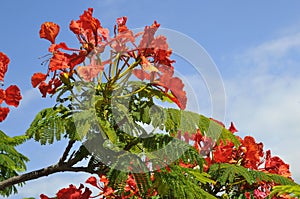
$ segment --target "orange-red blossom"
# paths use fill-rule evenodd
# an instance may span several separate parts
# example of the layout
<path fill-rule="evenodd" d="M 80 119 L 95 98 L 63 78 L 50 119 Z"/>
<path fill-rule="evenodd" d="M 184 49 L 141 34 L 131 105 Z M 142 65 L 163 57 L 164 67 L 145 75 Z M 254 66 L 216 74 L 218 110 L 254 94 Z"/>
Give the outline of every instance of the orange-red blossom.
<path fill-rule="evenodd" d="M 7 105 L 17 107 L 19 106 L 19 103 L 22 98 L 19 87 L 15 85 L 10 85 L 6 90 L 0 89 L 0 103 L 1 105 L 4 101 Z M 0 81 L 4 82 L 4 77 L 6 72 L 7 72 L 8 65 L 10 61 L 8 57 L 8 56 L 1 52 L 0 53 Z M 0 107 L 0 122 L 4 121 L 6 118 L 10 110 L 8 107 Z"/>
<path fill-rule="evenodd" d="M 81 45 L 79 49 L 70 48 L 63 42 L 56 44 L 55 41 L 60 29 L 58 25 L 52 22 L 47 22 L 41 25 L 40 37 L 50 41 L 51 45 L 49 51 L 52 55 L 49 61 L 48 73 L 35 73 L 32 78 L 32 83 L 33 87 L 38 87 L 44 98 L 48 94 L 53 94 L 58 87 L 62 84 L 60 75 L 63 74 L 71 78 L 73 74 L 77 74 L 86 81 L 92 81 L 100 72 L 104 70 L 105 65 L 110 65 L 114 60 L 108 60 L 99 64 L 96 57 L 100 52 L 101 54 L 108 45 L 116 53 L 120 54 L 119 59 L 129 66 L 127 58 L 131 58 L 135 61 L 143 60 L 140 63 L 141 69 L 135 68 L 131 71 L 136 77 L 142 80 L 146 79 L 150 81 L 150 85 L 160 90 L 182 109 L 185 109 L 187 101 L 186 93 L 183 89 L 184 85 L 181 79 L 177 77 L 173 77 L 174 73 L 174 68 L 171 64 L 175 61 L 170 59 L 172 52 L 168 45 L 164 36 L 154 36 L 160 25 L 156 21 L 150 26 L 146 26 L 144 31 L 135 35 L 126 25 L 127 17 L 122 17 L 117 19 L 117 26 L 115 26 L 114 37 L 110 38 L 108 29 L 102 27 L 100 21 L 93 17 L 93 9 L 89 7 L 79 18 L 79 20 L 72 20 L 69 27 L 71 31 L 75 34 Z M 91 64 L 87 66 L 78 66 L 88 57 L 90 60 Z M 141 35 L 143 36 L 137 45 L 134 40 Z M 126 43 L 131 43 L 133 48 L 129 47 Z M 51 77 L 50 81 L 46 82 L 47 77 Z"/>

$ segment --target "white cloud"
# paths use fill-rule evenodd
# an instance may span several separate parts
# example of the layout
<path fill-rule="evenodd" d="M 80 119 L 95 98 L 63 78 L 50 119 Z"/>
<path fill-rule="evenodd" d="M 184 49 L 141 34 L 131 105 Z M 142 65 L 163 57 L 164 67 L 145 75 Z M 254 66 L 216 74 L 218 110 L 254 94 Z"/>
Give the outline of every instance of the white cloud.
<path fill-rule="evenodd" d="M 265 149 L 271 149 L 273 155 L 278 155 L 290 164 L 292 173 L 297 182 L 300 182 L 300 156 L 298 152 L 300 148 L 299 144 L 300 138 L 300 130 L 299 126 L 300 116 L 300 72 L 299 74 L 300 60 L 296 58 L 300 56 L 300 33 L 294 33 L 262 44 L 256 47 L 252 48 L 237 56 L 234 65 L 238 67 L 238 72 L 233 74 L 229 79 L 225 79 L 225 85 L 227 97 L 227 120 L 234 121 L 241 134 L 245 135 L 249 134 L 255 137 L 257 141 L 262 141 L 265 145 Z"/>
<path fill-rule="evenodd" d="M 288 34 L 288 33 L 284 36 L 261 44 L 252 48 L 248 49 L 245 53 L 239 54 L 236 56 L 236 60 L 239 64 L 238 68 L 245 69 L 245 65 L 252 72 L 259 73 L 259 74 L 267 72 L 271 73 L 278 72 L 292 72 L 287 70 L 295 67 L 299 68 L 298 65 L 299 65 L 300 43 L 300 32 L 296 32 L 298 33 Z"/>

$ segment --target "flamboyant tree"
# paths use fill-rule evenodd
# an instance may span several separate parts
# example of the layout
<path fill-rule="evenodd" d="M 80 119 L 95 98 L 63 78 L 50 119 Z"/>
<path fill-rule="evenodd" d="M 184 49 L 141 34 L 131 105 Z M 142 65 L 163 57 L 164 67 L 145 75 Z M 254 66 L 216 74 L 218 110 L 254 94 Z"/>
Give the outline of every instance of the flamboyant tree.
<path fill-rule="evenodd" d="M 58 191 L 54 198 L 62 199 L 113 198 L 252 198 L 299 198 L 299 186 L 292 180 L 289 165 L 277 156 L 272 156 L 270 150 L 264 151 L 263 145 L 250 136 L 242 138 L 236 135 L 237 130 L 232 122 L 228 130 L 221 122 L 190 111 L 185 111 L 187 99 L 183 81 L 174 75 L 174 61 L 171 57 L 172 51 L 169 47 L 165 36 L 155 34 L 160 25 L 156 21 L 150 26 L 146 26 L 143 31 L 135 33 L 126 26 L 127 17 L 118 18 L 111 35 L 107 29 L 102 27 L 100 21 L 92 16 L 94 10 L 90 8 L 81 15 L 78 20 L 72 20 L 69 26 L 79 42 L 79 48 L 69 47 L 65 42 L 55 42 L 61 26 L 50 21 L 41 25 L 40 37 L 50 41 L 49 54 L 42 63 L 47 65 L 47 71 L 34 73 L 31 80 L 32 85 L 40 90 L 42 97 L 55 96 L 56 100 L 54 105 L 39 112 L 24 135 L 10 137 L 0 130 L 0 194 L 6 196 L 17 193 L 17 187 L 30 180 L 60 172 L 85 172 L 94 175 L 87 179 L 84 185 L 71 185 Z M 57 163 L 35 171 L 25 172 L 27 158 L 14 148 L 32 138 L 44 145 L 53 143 L 62 139 L 67 139 L 68 143 Z M 17 107 L 22 98 L 19 89 L 15 84 L 5 89 L 0 89 L 0 102 Z M 9 62 L 8 56 L 0 52 L 0 80 L 3 81 Z M 0 122 L 4 120 L 9 112 L 9 108 L 0 106 Z M 163 107 L 164 103 L 175 103 L 179 109 Z M 92 192 L 89 186 L 95 187 L 98 192 Z M 40 198 L 45 199 L 50 198 L 42 193 Z M 82 143 L 79 147 L 74 147 L 76 142 Z M 77 166 L 81 162 L 86 162 L 85 166 Z"/>

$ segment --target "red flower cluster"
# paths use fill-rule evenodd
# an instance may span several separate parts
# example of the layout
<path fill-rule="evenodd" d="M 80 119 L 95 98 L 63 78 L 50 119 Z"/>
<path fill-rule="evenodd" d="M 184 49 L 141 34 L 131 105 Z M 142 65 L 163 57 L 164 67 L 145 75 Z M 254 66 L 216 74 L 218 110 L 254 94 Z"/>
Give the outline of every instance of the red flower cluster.
<path fill-rule="evenodd" d="M 289 165 L 287 164 L 282 160 L 278 157 L 277 156 L 271 157 L 271 153 L 269 149 L 267 152 L 266 150 L 265 170 L 270 173 L 278 174 L 287 177 L 291 177 L 291 174 L 289 170 Z"/>
<path fill-rule="evenodd" d="M 190 142 L 191 139 L 194 143 L 194 146 L 199 152 L 202 156 L 206 157 L 206 164 L 204 167 L 205 171 L 208 171 L 211 165 L 215 163 L 223 163 L 238 164 L 244 167 L 249 169 L 262 171 L 268 173 L 277 174 L 286 177 L 290 178 L 291 174 L 289 170 L 289 165 L 283 162 L 283 160 L 276 156 L 271 157 L 270 149 L 264 153 L 262 143 L 257 143 L 253 137 L 247 136 L 243 139 L 236 135 L 240 142 L 240 146 L 235 146 L 232 142 L 228 141 L 225 144 L 222 140 L 217 146 L 212 140 L 201 134 L 200 130 L 197 130 L 197 132 L 191 136 L 186 133 L 184 137 L 186 142 Z M 260 199 L 266 198 L 269 194 L 271 189 L 275 184 L 271 182 L 258 182 L 259 184 L 258 188 L 254 190 L 253 194 L 255 198 Z M 193 168 L 198 165 L 194 164 L 180 162 L 180 166 L 191 168 Z M 228 130 L 233 133 L 237 132 L 237 130 L 232 122 Z M 251 197 L 249 192 L 246 192 L 245 196 L 250 199 Z M 218 121 L 211 119 L 218 123 L 223 126 L 225 125 Z M 283 196 L 278 197 L 281 198 L 291 198 Z"/>
<path fill-rule="evenodd" d="M 142 198 L 139 193 L 139 190 L 136 182 L 132 174 L 129 174 L 125 185 L 123 189 L 117 189 L 115 190 L 111 187 L 109 187 L 109 181 L 105 175 L 98 176 L 100 177 L 99 183 L 96 178 L 97 177 L 91 176 L 91 177 L 87 179 L 85 183 L 87 183 L 100 190 L 100 191 L 97 195 L 93 196 L 91 196 L 92 193 L 89 188 L 85 188 L 84 192 L 81 190 L 85 187 L 81 184 L 79 188 L 77 188 L 73 185 L 70 185 L 69 188 L 64 188 L 58 191 L 56 195 L 56 199 L 80 199 L 97 198 L 97 197 L 109 199 L 128 199 L 133 197 L 138 198 Z M 157 195 L 157 191 L 150 191 L 149 189 L 147 196 L 148 197 L 154 196 Z M 43 199 L 53 199 L 41 193 L 40 198 Z"/>
<path fill-rule="evenodd" d="M 86 183 L 88 183 L 97 188 L 100 190 L 99 194 L 96 196 L 93 197 L 101 196 L 105 196 L 105 198 L 115 198 L 114 193 L 115 191 L 110 187 L 108 187 L 109 181 L 106 177 L 107 176 L 101 175 L 100 178 L 100 183 L 98 183 L 96 178 L 94 177 L 93 176 L 86 180 Z"/>
<path fill-rule="evenodd" d="M 31 81 L 33 87 L 38 87 L 44 98 L 48 94 L 54 94 L 57 88 L 64 83 L 68 82 L 73 75 L 75 66 L 82 63 L 86 58 L 92 51 L 99 51 L 100 48 L 102 48 L 101 44 L 102 39 L 106 40 L 108 34 L 108 30 L 102 28 L 98 19 L 92 17 L 93 10 L 94 9 L 90 8 L 81 15 L 79 20 L 75 21 L 73 20 L 70 25 L 70 29 L 77 37 L 81 45 L 80 49 L 74 49 L 70 48 L 63 42 L 56 44 L 55 41 L 60 29 L 58 25 L 52 22 L 46 22 L 41 25 L 40 33 L 40 37 L 48 40 L 51 42 L 51 46 L 49 47 L 49 51 L 52 55 L 49 61 L 49 65 L 47 74 L 39 73 L 35 73 L 32 77 Z M 52 78 L 47 82 L 45 82 L 50 73 L 53 73 Z M 68 51 L 72 53 L 64 52 Z"/>
<path fill-rule="evenodd" d="M 291 177 L 291 174 L 289 170 L 289 165 L 285 163 L 277 156 L 271 158 L 270 150 L 266 151 L 266 155 L 264 154 L 263 147 L 263 143 L 257 143 L 252 136 L 247 136 L 243 139 L 238 136 L 235 136 L 240 140 L 240 144 L 237 148 L 232 142 L 228 141 L 225 143 L 221 140 L 218 145 L 209 138 L 201 133 L 199 129 L 197 132 L 191 136 L 186 132 L 183 137 L 188 144 L 191 140 L 194 146 L 199 152 L 202 156 L 206 157 L 207 163 L 206 168 L 209 169 L 209 166 L 214 163 L 224 163 L 239 164 L 244 167 L 255 170 L 261 170 L 267 172 L 281 175 L 287 177 Z M 228 130 L 233 133 L 237 132 L 237 130 L 232 122 Z M 212 120 L 217 122 L 224 127 L 224 124 L 212 119 Z M 179 138 L 181 138 L 181 133 L 178 133 Z"/>
<path fill-rule="evenodd" d="M 7 90 L 0 89 L 0 105 L 3 102 L 10 106 L 18 107 L 19 103 L 22 98 L 20 91 L 20 90 L 17 85 L 12 85 L 7 88 L 5 89 Z M 8 67 L 8 65 L 10 61 L 9 59 L 4 53 L 0 52 L 0 81 L 4 82 L 4 77 Z M 8 107 L 0 107 L 0 122 L 1 122 L 6 119 L 7 116 L 10 110 Z"/>
<path fill-rule="evenodd" d="M 70 83 L 69 79 L 73 79 L 73 74 L 78 74 L 84 81 L 92 81 L 100 72 L 104 70 L 105 65 L 110 65 L 120 61 L 124 62 L 122 69 L 126 66 L 130 67 L 129 59 L 132 59 L 141 66 L 141 69 L 134 67 L 128 70 L 138 78 L 142 80 L 149 80 L 151 85 L 155 88 L 160 90 L 182 109 L 185 109 L 187 101 L 186 93 L 183 89 L 184 85 L 181 79 L 174 77 L 174 68 L 172 64 L 174 61 L 170 59 L 172 52 L 169 48 L 165 36 L 159 36 L 155 37 L 155 34 L 160 25 L 156 21 L 150 26 L 146 26 L 143 32 L 135 34 L 126 27 L 127 17 L 122 17 L 117 19 L 117 24 L 114 30 L 114 37 L 110 38 L 108 29 L 102 27 L 100 21 L 92 16 L 94 10 L 90 8 L 79 17 L 79 20 L 72 20 L 69 27 L 71 31 L 75 34 L 81 45 L 79 49 L 74 49 L 70 48 L 63 42 L 56 44 L 55 41 L 60 29 L 58 25 L 52 22 L 47 22 L 41 25 L 40 37 L 49 40 L 51 44 L 49 51 L 52 55 L 49 61 L 49 65 L 47 74 L 39 73 L 35 73 L 32 77 L 32 83 L 33 87 L 38 87 L 44 98 L 48 94 L 54 94 L 59 86 L 63 84 Z M 106 47 L 110 47 L 113 54 L 108 60 L 102 62 L 100 55 Z M 90 64 L 83 66 L 79 66 L 88 57 Z M 53 73 L 51 81 L 45 82 L 50 73 Z M 142 36 L 139 45 L 135 43 L 137 37 Z M 109 75 L 109 78 L 114 78 Z"/>
<path fill-rule="evenodd" d="M 142 80 L 147 79 L 154 85 L 162 89 L 165 94 L 182 109 L 185 109 L 187 101 L 186 93 L 183 89 L 184 85 L 181 79 L 177 77 L 173 77 L 174 73 L 174 68 L 172 65 L 175 61 L 170 59 L 172 52 L 168 45 L 166 41 L 166 37 L 161 35 L 156 37 L 154 36 L 156 32 L 160 25 L 155 21 L 150 27 L 146 26 L 143 33 L 142 38 L 138 46 L 138 57 L 141 58 L 141 65 L 142 69 L 134 69 L 133 74 L 138 78 Z M 171 91 L 171 95 L 167 92 Z"/>
<path fill-rule="evenodd" d="M 83 193 L 82 190 L 85 187 L 81 184 L 79 188 L 75 188 L 77 187 L 73 185 L 69 185 L 69 188 L 64 188 L 58 191 L 55 198 L 58 199 L 89 199 L 92 192 L 87 188 L 86 187 Z M 40 197 L 42 199 L 52 199 L 47 196 L 43 194 L 41 194 Z"/>

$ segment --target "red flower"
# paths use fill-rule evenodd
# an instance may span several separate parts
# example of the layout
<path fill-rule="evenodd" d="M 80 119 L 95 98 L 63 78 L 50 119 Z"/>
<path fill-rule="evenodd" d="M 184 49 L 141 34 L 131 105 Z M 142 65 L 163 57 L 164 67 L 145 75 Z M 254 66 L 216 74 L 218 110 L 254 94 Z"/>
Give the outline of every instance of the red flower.
<path fill-rule="evenodd" d="M 251 197 L 250 192 L 245 192 L 245 195 L 246 199 L 251 199 Z"/>
<path fill-rule="evenodd" d="M 97 179 L 93 176 L 89 178 L 86 180 L 86 183 L 88 183 L 92 185 L 93 186 L 98 187 L 97 183 Z"/>
<path fill-rule="evenodd" d="M 60 70 L 66 69 L 70 67 L 69 65 L 70 59 L 70 55 L 66 53 L 60 52 L 58 52 L 53 55 L 53 56 L 50 60 L 49 68 L 51 71 Z"/>
<path fill-rule="evenodd" d="M 278 174 L 286 177 L 290 177 L 291 175 L 290 171 L 289 170 L 289 165 L 285 163 L 283 163 L 285 162 L 278 157 L 276 155 L 275 157 L 271 157 L 271 153 L 269 149 L 267 152 L 266 150 L 266 159 L 265 168 L 267 172 Z"/>
<path fill-rule="evenodd" d="M 154 39 L 154 36 L 156 32 L 160 25 L 161 24 L 158 24 L 155 20 L 154 23 L 150 26 L 151 27 L 147 26 L 144 28 L 144 32 L 142 38 L 140 42 L 139 47 L 140 50 L 144 50 L 147 49 Z"/>
<path fill-rule="evenodd" d="M 40 199 L 51 199 L 49 197 L 43 194 L 41 194 L 40 197 Z"/>
<path fill-rule="evenodd" d="M 127 17 L 125 16 L 117 19 L 118 31 L 119 33 L 128 31 L 128 29 L 126 25 L 127 19 Z"/>
<path fill-rule="evenodd" d="M 0 122 L 4 121 L 6 118 L 10 110 L 8 109 L 10 108 L 4 107 L 0 107 Z"/>
<path fill-rule="evenodd" d="M 257 169 L 260 163 L 260 159 L 263 155 L 263 144 L 261 143 L 256 143 L 254 138 L 250 136 L 246 136 L 243 141 L 242 146 L 245 147 L 244 150 L 244 158 L 243 162 L 245 167 L 252 169 Z"/>
<path fill-rule="evenodd" d="M 114 190 L 110 187 L 104 187 L 103 191 L 103 195 L 106 196 L 113 196 L 114 194 Z"/>
<path fill-rule="evenodd" d="M 233 133 L 238 132 L 238 131 L 235 127 L 232 121 L 231 124 L 228 130 Z"/>
<path fill-rule="evenodd" d="M 105 175 L 101 175 L 100 178 L 100 182 L 104 183 L 104 186 L 107 186 L 109 182 L 109 181 Z"/>
<path fill-rule="evenodd" d="M 46 97 L 47 94 L 50 89 L 51 89 L 51 85 L 50 85 L 43 81 L 43 82 L 40 83 L 39 87 L 38 87 L 42 95 L 42 97 Z"/>
<path fill-rule="evenodd" d="M 102 70 L 98 68 L 100 67 L 87 66 L 83 66 L 85 67 L 79 67 L 78 66 L 77 71 L 80 77 L 84 79 L 84 80 L 89 82 L 93 80 L 93 78 L 97 77 L 99 73 Z"/>
<path fill-rule="evenodd" d="M 93 31 L 93 33 L 96 33 L 98 28 L 100 28 L 101 27 L 100 22 L 97 18 L 92 17 L 93 12 L 93 8 L 88 8 L 88 10 L 83 13 L 80 17 L 79 23 L 80 22 L 83 29 L 85 30 L 89 29 Z"/>
<path fill-rule="evenodd" d="M 201 146 L 199 150 L 199 153 L 203 156 L 205 156 L 209 155 L 209 154 L 212 149 L 216 144 L 215 141 L 213 141 L 211 137 L 203 136 L 202 139 Z"/>
<path fill-rule="evenodd" d="M 91 59 L 91 64 L 87 66 L 83 66 L 83 67 L 78 66 L 77 71 L 80 77 L 81 77 L 85 80 L 90 82 L 91 80 L 92 82 L 93 78 L 97 77 L 99 73 L 100 72 L 104 70 L 104 65 L 110 62 L 108 61 L 102 62 L 102 66 L 96 59 Z"/>
<path fill-rule="evenodd" d="M 72 33 L 79 34 L 80 34 L 82 30 L 81 29 L 81 24 L 76 21 L 72 20 L 70 24 L 70 30 L 74 32 Z"/>
<path fill-rule="evenodd" d="M 172 51 L 173 50 L 169 49 L 166 39 L 167 40 L 165 36 L 160 36 L 162 35 L 158 36 L 152 41 L 151 46 L 154 50 L 154 62 L 157 63 L 167 66 L 171 66 L 172 63 L 176 61 L 170 59 L 171 53 L 172 55 Z"/>
<path fill-rule="evenodd" d="M 50 60 L 49 69 L 52 71 L 68 69 L 73 70 L 73 68 L 77 65 L 81 63 L 85 60 L 86 53 L 84 51 L 80 51 L 79 54 L 73 53 L 71 56 L 70 54 L 59 51 L 55 53 L 54 53 L 53 57 Z"/>
<path fill-rule="evenodd" d="M 231 142 L 224 145 L 222 140 L 221 140 L 219 145 L 217 146 L 216 147 L 214 152 L 213 153 L 213 157 L 215 162 L 220 163 L 228 163 L 232 161 L 233 160 L 233 156 L 232 158 L 234 144 Z"/>
<path fill-rule="evenodd" d="M 70 24 L 70 30 L 77 35 L 79 39 L 82 44 L 93 44 L 93 47 L 92 46 L 88 45 L 83 47 L 89 52 L 93 49 L 90 48 L 97 46 L 102 39 L 101 38 L 98 34 L 98 33 L 102 36 L 103 40 L 108 38 L 108 30 L 102 28 L 99 20 L 95 18 L 92 16 L 93 12 L 93 8 L 88 8 L 80 17 L 80 19 L 76 21 L 72 20 Z"/>
<path fill-rule="evenodd" d="M 19 103 L 22 98 L 20 91 L 20 90 L 16 85 L 12 85 L 8 87 L 5 92 L 5 100 L 6 104 L 13 106 L 18 107 Z"/>
<path fill-rule="evenodd" d="M 47 76 L 46 74 L 40 73 L 34 73 L 31 79 L 32 86 L 35 88 L 36 87 L 42 82 L 46 80 Z"/>
<path fill-rule="evenodd" d="M 166 89 L 166 93 L 169 89 L 171 91 L 174 96 L 175 97 L 170 96 L 170 99 L 178 105 L 180 109 L 184 110 L 186 107 L 187 100 L 186 93 L 183 89 L 184 85 L 182 81 L 182 80 L 177 77 L 171 77 L 168 75 L 162 75 L 160 79 L 158 84 Z"/>
<path fill-rule="evenodd" d="M 200 129 L 197 129 L 197 130 L 196 134 L 193 134 L 192 136 L 192 140 L 196 142 L 194 143 L 200 143 L 202 139 L 202 135 Z"/>
<path fill-rule="evenodd" d="M 82 190 L 81 190 L 83 187 L 82 183 L 79 188 L 77 188 L 73 185 L 69 185 L 69 188 L 65 188 L 61 189 L 57 194 L 56 193 L 57 199 L 89 199 L 90 196 L 92 192 L 87 188 L 85 188 L 85 190 L 82 194 Z"/>
<path fill-rule="evenodd" d="M 7 71 L 8 65 L 10 61 L 8 57 L 4 53 L 0 52 L 0 81 L 2 81 L 3 83 L 5 74 Z"/>
<path fill-rule="evenodd" d="M 56 24 L 52 22 L 46 22 L 41 25 L 40 33 L 39 31 L 40 34 L 40 38 L 43 38 L 48 40 L 53 44 L 55 43 L 55 39 L 58 34 L 60 29 L 59 25 Z"/>
<path fill-rule="evenodd" d="M 54 94 L 57 88 L 61 85 L 62 85 L 62 83 L 58 78 L 54 78 L 49 81 L 49 83 L 47 83 L 43 81 L 39 84 L 39 87 L 38 87 L 41 93 L 42 93 L 42 97 L 46 97 L 47 93 L 50 94 Z"/>

